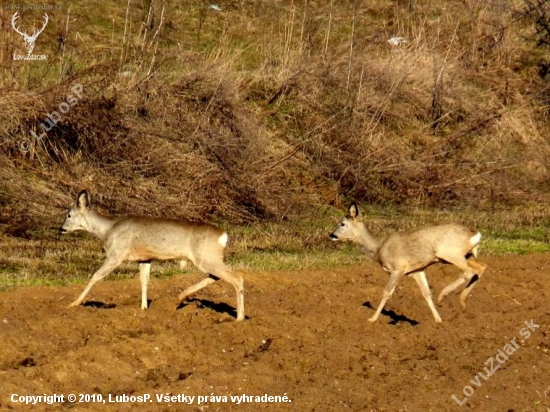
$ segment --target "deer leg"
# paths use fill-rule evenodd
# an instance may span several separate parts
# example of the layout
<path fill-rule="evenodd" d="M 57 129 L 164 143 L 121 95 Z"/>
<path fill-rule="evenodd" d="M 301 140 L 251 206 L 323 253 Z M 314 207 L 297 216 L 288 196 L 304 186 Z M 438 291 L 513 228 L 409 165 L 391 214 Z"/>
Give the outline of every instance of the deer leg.
<path fill-rule="evenodd" d="M 141 309 L 144 310 L 148 308 L 147 295 L 147 290 L 149 279 L 150 270 L 151 264 L 150 262 L 140 262 L 139 265 L 140 279 L 142 295 L 141 304 Z"/>
<path fill-rule="evenodd" d="M 415 280 L 420 288 L 421 292 L 427 303 L 437 323 L 443 322 L 433 302 L 431 292 L 426 277 L 425 272 L 421 271 L 420 272 L 416 272 L 411 275 Z"/>
<path fill-rule="evenodd" d="M 195 265 L 202 271 L 209 274 L 209 278 L 207 278 L 195 285 L 190 287 L 180 294 L 180 298 L 188 296 L 187 291 L 190 290 L 192 294 L 197 291 L 219 279 L 222 279 L 234 286 L 237 298 L 237 320 L 240 321 L 245 319 L 244 299 L 244 282 L 242 276 L 231 272 L 228 269 L 222 261 L 213 263 L 203 262 L 195 262 Z"/>
<path fill-rule="evenodd" d="M 180 292 L 179 299 L 180 303 L 182 302 L 188 297 L 207 286 L 212 283 L 216 282 L 220 278 L 210 275 L 209 276 L 209 277 L 187 288 L 181 293 Z"/>
<path fill-rule="evenodd" d="M 244 294 L 244 280 L 242 276 L 243 275 L 238 275 L 236 281 L 235 290 L 236 288 L 237 306 L 237 320 L 244 320 L 245 318 Z"/>
<path fill-rule="evenodd" d="M 216 274 L 214 276 L 218 277 L 228 282 L 234 286 L 236 292 L 237 304 L 237 319 L 235 319 L 239 321 L 245 319 L 244 300 L 244 284 L 243 277 L 239 274 L 235 274 L 230 272 L 226 269 L 225 264 L 216 270 L 210 271 L 208 272 Z"/>
<path fill-rule="evenodd" d="M 444 288 L 441 292 L 438 297 L 437 302 L 440 303 L 443 299 L 445 297 L 463 284 L 465 283 L 469 276 L 468 272 L 464 272 L 459 278 Z"/>
<path fill-rule="evenodd" d="M 401 272 L 395 271 L 391 272 L 389 281 L 385 287 L 383 292 L 383 296 L 381 301 L 375 313 L 369 320 L 371 322 L 376 322 L 386 302 L 392 295 L 400 279 L 403 275 Z"/>
<path fill-rule="evenodd" d="M 79 297 L 67 307 L 75 307 L 80 305 L 94 284 L 105 277 L 120 264 L 123 260 L 112 258 L 107 258 L 103 265 L 96 271 L 83 291 Z"/>
<path fill-rule="evenodd" d="M 486 268 L 486 264 L 471 260 L 468 263 L 473 269 L 474 276 L 470 277 L 469 282 L 467 286 L 461 293 L 459 299 L 461 305 L 464 310 L 466 307 L 466 300 L 469 294 L 479 279 L 482 275 Z"/>
<path fill-rule="evenodd" d="M 472 259 L 468 260 L 463 256 L 436 256 L 456 266 L 464 271 L 460 278 L 455 281 L 443 289 L 438 298 L 438 304 L 446 296 L 467 281 L 470 282 L 460 295 L 460 302 L 463 308 L 465 308 L 465 300 L 473 287 L 485 269 L 486 265 L 475 261 Z"/>

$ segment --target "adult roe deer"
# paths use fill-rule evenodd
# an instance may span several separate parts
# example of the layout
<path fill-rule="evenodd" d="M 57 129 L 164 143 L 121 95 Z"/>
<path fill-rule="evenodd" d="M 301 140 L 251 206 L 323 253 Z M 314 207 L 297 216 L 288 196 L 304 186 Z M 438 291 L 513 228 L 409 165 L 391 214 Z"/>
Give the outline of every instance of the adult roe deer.
<path fill-rule="evenodd" d="M 386 302 L 392 295 L 400 279 L 404 276 L 409 274 L 413 276 L 419 286 L 423 296 L 431 310 L 436 322 L 442 322 L 441 318 L 432 300 L 429 286 L 424 271 L 429 266 L 438 262 L 448 262 L 465 271 L 458 279 L 444 288 L 438 298 L 438 304 L 446 296 L 467 281 L 467 285 L 460 295 L 460 303 L 465 310 L 465 302 L 468 295 L 485 270 L 486 265 L 471 258 L 477 256 L 477 247 L 481 239 L 481 233 L 465 226 L 453 223 L 422 227 L 408 231 L 394 233 L 382 238 L 377 237 L 370 233 L 359 217 L 359 210 L 356 204 L 352 203 L 349 208 L 349 214 L 342 219 L 334 231 L 329 235 L 332 240 L 349 240 L 360 244 L 364 253 L 381 265 L 384 270 L 390 273 L 390 279 L 384 290 L 382 299 L 375 313 L 368 321 L 375 322 L 378 318 Z"/>
<path fill-rule="evenodd" d="M 143 217 L 105 217 L 90 208 L 90 195 L 84 189 L 77 197 L 74 205 L 68 210 L 65 220 L 59 229 L 62 234 L 79 230 L 88 231 L 102 240 L 106 254 L 106 259 L 102 266 L 96 271 L 82 293 L 69 307 L 79 306 L 95 283 L 105 277 L 124 261 L 138 261 L 142 291 L 141 309 L 147 309 L 147 286 L 152 260 L 180 260 L 182 265 L 190 261 L 198 268 L 210 276 L 185 290 L 179 296 L 180 302 L 204 287 L 220 279 L 227 281 L 234 286 L 237 296 L 237 320 L 243 320 L 245 316 L 243 279 L 241 275 L 232 273 L 223 262 L 225 249 L 228 239 L 227 233 L 210 224 L 168 219 Z"/>

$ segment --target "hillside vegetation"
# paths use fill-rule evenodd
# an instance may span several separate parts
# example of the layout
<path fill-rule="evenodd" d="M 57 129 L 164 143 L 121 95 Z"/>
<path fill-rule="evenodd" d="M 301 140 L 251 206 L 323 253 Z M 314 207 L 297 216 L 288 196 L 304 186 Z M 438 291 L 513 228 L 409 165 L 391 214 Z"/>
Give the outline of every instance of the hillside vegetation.
<path fill-rule="evenodd" d="M 376 208 L 432 209 L 493 214 L 503 221 L 539 226 L 548 224 L 549 154 L 550 5 L 540 0 L 510 1 L 260 1 L 188 2 L 149 0 L 130 0 L 124 4 L 116 1 L 67 3 L 61 9 L 47 10 L 49 23 L 36 42 L 34 53 L 48 55 L 45 61 L 13 60 L 12 55 L 24 51 L 22 37 L 11 28 L 13 9 L 2 9 L 0 125 L 0 226 L 7 235 L 28 237 L 31 231 L 46 232 L 61 221 L 61 211 L 82 187 L 91 190 L 97 205 L 111 213 L 131 213 L 208 220 L 231 225 L 255 222 L 298 222 L 327 205 L 342 210 L 352 198 Z M 41 139 L 37 139 L 49 113 L 58 111 L 78 84 L 82 85 L 81 97 Z M 44 10 L 20 10 L 18 24 L 29 33 L 42 25 Z M 397 46 L 387 41 L 393 37 L 404 38 Z"/>

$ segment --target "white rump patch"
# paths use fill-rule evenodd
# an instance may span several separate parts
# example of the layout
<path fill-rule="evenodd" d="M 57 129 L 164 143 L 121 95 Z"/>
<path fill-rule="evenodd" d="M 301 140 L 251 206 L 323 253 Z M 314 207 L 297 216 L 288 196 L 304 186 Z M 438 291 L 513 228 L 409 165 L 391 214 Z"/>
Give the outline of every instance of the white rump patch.
<path fill-rule="evenodd" d="M 220 237 L 218 240 L 218 241 L 221 246 L 226 247 L 228 242 L 228 237 L 227 233 L 224 232 Z"/>
<path fill-rule="evenodd" d="M 476 246 L 481 240 L 482 235 L 481 234 L 479 231 L 477 234 L 470 238 L 470 242 L 472 246 Z"/>

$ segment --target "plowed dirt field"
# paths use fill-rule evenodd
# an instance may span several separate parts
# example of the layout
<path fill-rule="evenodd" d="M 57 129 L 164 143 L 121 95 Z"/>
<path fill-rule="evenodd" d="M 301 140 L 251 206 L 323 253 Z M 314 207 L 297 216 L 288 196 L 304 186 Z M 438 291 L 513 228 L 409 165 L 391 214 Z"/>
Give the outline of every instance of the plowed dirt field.
<path fill-rule="evenodd" d="M 466 312 L 461 309 L 456 295 L 448 296 L 438 307 L 444 323 L 436 324 L 413 279 L 404 278 L 376 324 L 367 321 L 379 301 L 387 276 L 376 264 L 309 271 L 245 273 L 247 321 L 234 322 L 235 295 L 230 285 L 219 282 L 199 292 L 191 303 L 176 310 L 177 295 L 187 286 L 203 278 L 199 273 L 152 280 L 149 289 L 150 309 L 140 311 L 140 286 L 136 267 L 136 279 L 100 282 L 91 291 L 84 306 L 71 309 L 65 307 L 81 292 L 83 285 L 64 287 L 24 287 L 0 294 L 0 410 L 154 410 L 225 411 L 229 410 L 364 411 L 550 411 L 550 254 L 520 256 L 484 257 L 489 267 L 470 296 Z M 447 264 L 429 268 L 426 274 L 435 295 L 456 277 L 458 271 Z M 64 395 L 60 402 L 25 405 L 23 396 Z M 270 402 L 266 395 L 284 397 L 292 402 Z M 76 400 L 68 400 L 70 394 L 76 395 Z"/>

